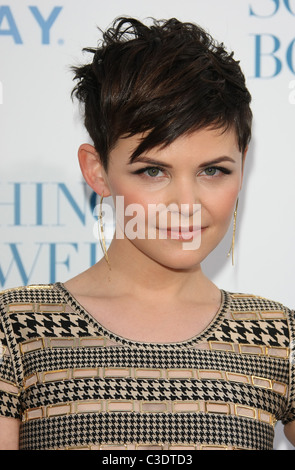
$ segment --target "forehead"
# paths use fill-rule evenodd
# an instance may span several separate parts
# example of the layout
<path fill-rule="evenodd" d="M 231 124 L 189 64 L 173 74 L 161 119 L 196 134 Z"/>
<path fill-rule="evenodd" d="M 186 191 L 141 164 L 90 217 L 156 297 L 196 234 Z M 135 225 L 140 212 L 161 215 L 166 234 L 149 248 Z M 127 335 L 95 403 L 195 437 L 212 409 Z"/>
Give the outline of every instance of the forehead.
<path fill-rule="evenodd" d="M 223 156 L 230 156 L 233 158 L 238 158 L 242 155 L 239 149 L 235 130 L 231 128 L 227 130 L 221 129 L 212 129 L 204 128 L 181 136 L 174 140 L 171 144 L 164 146 L 156 146 L 145 152 L 131 162 L 131 156 L 138 146 L 146 136 L 148 134 L 139 134 L 129 137 L 121 137 L 117 142 L 115 147 L 110 153 L 110 164 L 115 164 L 120 162 L 123 164 L 135 164 L 147 158 L 158 159 L 172 165 L 175 164 L 187 163 L 191 160 L 195 161 L 199 159 L 203 160 L 217 158 Z"/>

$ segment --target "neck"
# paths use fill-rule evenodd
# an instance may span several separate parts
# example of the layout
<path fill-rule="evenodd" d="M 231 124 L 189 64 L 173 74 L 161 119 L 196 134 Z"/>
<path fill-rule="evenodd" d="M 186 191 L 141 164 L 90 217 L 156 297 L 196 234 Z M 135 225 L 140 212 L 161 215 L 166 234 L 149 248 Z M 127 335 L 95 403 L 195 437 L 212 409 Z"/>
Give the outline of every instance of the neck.
<path fill-rule="evenodd" d="M 105 259 L 101 260 L 96 266 L 97 270 L 102 270 L 104 274 L 104 279 L 108 279 L 108 285 L 112 290 L 115 287 L 118 294 L 126 292 L 130 295 L 130 286 L 132 286 L 132 295 L 138 295 L 143 298 L 144 293 L 151 294 L 151 292 L 161 292 L 162 299 L 165 295 L 171 299 L 182 296 L 190 295 L 193 289 L 195 293 L 206 290 L 210 287 L 214 286 L 203 273 L 200 264 L 188 269 L 175 269 L 167 267 L 150 258 L 139 250 L 127 239 L 119 240 L 114 239 L 109 248 L 108 253 L 111 268 L 110 271 Z"/>

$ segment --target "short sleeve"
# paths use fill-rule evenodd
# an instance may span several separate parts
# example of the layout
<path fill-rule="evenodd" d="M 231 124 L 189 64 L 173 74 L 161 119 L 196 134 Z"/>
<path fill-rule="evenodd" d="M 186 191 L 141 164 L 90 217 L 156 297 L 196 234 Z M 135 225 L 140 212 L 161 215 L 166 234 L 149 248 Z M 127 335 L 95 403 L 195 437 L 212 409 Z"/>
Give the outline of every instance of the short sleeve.
<path fill-rule="evenodd" d="M 285 413 L 281 421 L 284 425 L 290 422 L 295 420 L 295 310 L 288 310 L 288 320 L 290 335 L 290 345 L 289 343 L 290 353 L 289 357 L 290 365 L 289 389 L 288 400 L 288 405 Z"/>
<path fill-rule="evenodd" d="M 9 417 L 20 419 L 21 417 L 20 395 L 21 391 L 21 385 L 16 377 L 14 357 L 9 338 L 9 329 L 10 325 L 8 324 L 6 315 L 5 308 L 1 302 L 1 297 L 0 299 L 0 416 Z"/>

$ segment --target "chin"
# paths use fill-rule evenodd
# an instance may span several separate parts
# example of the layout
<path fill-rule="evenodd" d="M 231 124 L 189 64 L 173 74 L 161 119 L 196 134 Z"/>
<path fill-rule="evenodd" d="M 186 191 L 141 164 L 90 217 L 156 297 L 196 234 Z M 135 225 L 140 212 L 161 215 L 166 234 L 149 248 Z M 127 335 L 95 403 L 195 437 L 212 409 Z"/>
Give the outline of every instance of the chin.
<path fill-rule="evenodd" d="M 132 243 L 136 248 L 140 252 L 146 256 L 149 260 L 169 269 L 180 270 L 191 270 L 196 268 L 208 255 L 217 245 L 217 241 L 214 237 L 209 242 L 203 243 L 197 248 L 193 249 L 194 245 L 190 242 L 187 243 L 179 240 L 175 241 L 167 240 L 151 240 L 148 242 L 145 240 L 137 240 Z"/>
<path fill-rule="evenodd" d="M 191 250 L 173 249 L 168 252 L 163 251 L 159 254 L 160 253 L 145 253 L 149 258 L 158 264 L 168 269 L 180 271 L 182 270 L 184 271 L 191 270 L 195 268 L 200 265 L 200 264 L 207 255 L 198 250 Z"/>
<path fill-rule="evenodd" d="M 196 258 L 198 259 L 190 257 L 190 259 L 171 259 L 163 262 L 162 265 L 169 269 L 179 271 L 189 271 L 193 270 L 200 265 L 203 260 L 204 259 L 200 257 Z"/>

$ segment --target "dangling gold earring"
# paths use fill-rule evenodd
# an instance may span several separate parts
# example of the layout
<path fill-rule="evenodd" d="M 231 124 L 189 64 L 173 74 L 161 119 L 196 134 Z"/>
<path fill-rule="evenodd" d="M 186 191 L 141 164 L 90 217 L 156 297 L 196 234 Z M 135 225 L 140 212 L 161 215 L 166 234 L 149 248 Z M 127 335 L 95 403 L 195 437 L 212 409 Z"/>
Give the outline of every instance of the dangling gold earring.
<path fill-rule="evenodd" d="M 105 259 L 108 265 L 109 269 L 111 269 L 108 255 L 105 240 L 103 224 L 102 208 L 102 204 L 104 197 L 102 193 L 100 200 L 99 213 L 98 217 L 99 227 L 99 237 L 100 243 L 104 256 Z"/>
<path fill-rule="evenodd" d="M 232 265 L 234 265 L 234 249 L 235 241 L 236 227 L 237 215 L 238 203 L 239 199 L 237 199 L 234 213 L 233 230 L 232 243 L 229 251 L 227 256 L 229 257 L 231 252 L 232 252 Z"/>

